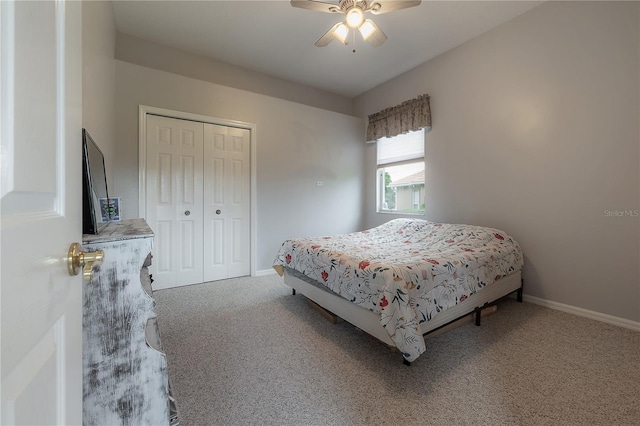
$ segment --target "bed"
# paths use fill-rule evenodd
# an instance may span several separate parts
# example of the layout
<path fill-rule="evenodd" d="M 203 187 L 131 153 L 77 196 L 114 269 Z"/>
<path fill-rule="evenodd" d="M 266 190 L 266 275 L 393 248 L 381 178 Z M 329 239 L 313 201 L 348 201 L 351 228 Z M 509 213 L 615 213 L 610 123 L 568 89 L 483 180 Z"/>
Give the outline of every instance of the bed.
<path fill-rule="evenodd" d="M 283 277 L 285 283 L 320 306 L 387 344 L 399 349 L 407 365 L 426 351 L 424 335 L 468 314 L 513 292 L 518 292 L 518 300 L 522 299 L 522 278 L 523 256 L 519 245 L 509 234 L 497 229 L 468 225 L 437 223 L 419 219 L 393 219 L 373 229 L 353 233 L 313 238 L 290 239 L 283 242 L 274 261 L 273 268 Z"/>

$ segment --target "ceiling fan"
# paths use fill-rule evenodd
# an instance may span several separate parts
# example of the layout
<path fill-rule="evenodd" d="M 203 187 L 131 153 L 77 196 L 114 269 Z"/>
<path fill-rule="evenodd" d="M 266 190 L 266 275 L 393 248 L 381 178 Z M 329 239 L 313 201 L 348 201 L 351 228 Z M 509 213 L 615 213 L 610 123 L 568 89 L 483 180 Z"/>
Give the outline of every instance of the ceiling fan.
<path fill-rule="evenodd" d="M 396 0 L 340 0 L 337 4 L 319 1 L 309 0 L 291 0 L 291 6 L 300 8 L 330 13 L 340 13 L 345 15 L 345 21 L 335 25 L 324 34 L 315 44 L 317 47 L 326 47 L 334 38 L 348 45 L 347 37 L 350 29 L 358 29 L 364 40 L 368 41 L 372 46 L 379 46 L 387 40 L 387 37 L 381 29 L 370 19 L 365 19 L 365 12 L 370 12 L 376 15 L 402 9 L 418 6 L 422 1 Z"/>

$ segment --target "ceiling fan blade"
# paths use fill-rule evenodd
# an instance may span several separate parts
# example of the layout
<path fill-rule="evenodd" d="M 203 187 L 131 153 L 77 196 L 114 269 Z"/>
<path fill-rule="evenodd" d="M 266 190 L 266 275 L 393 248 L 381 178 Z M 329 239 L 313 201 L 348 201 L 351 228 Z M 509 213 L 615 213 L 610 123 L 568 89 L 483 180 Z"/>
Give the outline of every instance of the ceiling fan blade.
<path fill-rule="evenodd" d="M 360 29 L 361 33 L 367 42 L 368 42 L 374 47 L 380 46 L 382 44 L 386 41 L 388 37 L 386 35 L 371 19 L 367 19 Z M 366 33 L 362 31 L 365 25 L 371 26 L 373 30 L 368 30 Z"/>
<path fill-rule="evenodd" d="M 421 4 L 421 0 L 388 0 L 386 1 L 376 1 L 372 4 L 370 9 L 371 13 L 376 14 L 376 15 L 398 10 L 417 6 Z"/>
<path fill-rule="evenodd" d="M 317 11 L 330 13 L 339 12 L 339 8 L 336 4 L 323 2 L 319 1 L 309 0 L 291 0 L 290 4 L 294 7 Z"/>
<path fill-rule="evenodd" d="M 342 22 L 336 24 L 325 33 L 319 40 L 315 42 L 315 46 L 320 47 L 324 47 L 328 45 L 334 38 L 338 38 L 334 35 L 334 33 L 339 26 L 343 24 Z"/>

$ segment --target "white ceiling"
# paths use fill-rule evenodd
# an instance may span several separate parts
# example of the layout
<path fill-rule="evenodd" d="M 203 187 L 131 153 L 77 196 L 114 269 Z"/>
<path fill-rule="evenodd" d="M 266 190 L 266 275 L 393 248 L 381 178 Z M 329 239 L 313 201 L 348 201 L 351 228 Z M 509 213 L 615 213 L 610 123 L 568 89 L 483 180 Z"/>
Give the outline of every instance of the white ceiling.
<path fill-rule="evenodd" d="M 416 7 L 378 15 L 367 14 L 389 37 L 382 46 L 373 48 L 360 38 L 356 39 L 356 52 L 352 53 L 353 45 L 346 46 L 334 39 L 327 47 L 319 48 L 313 45 L 331 26 L 342 20 L 342 15 L 318 12 L 292 7 L 288 0 L 234 1 L 114 1 L 117 31 L 144 39 L 212 58 L 233 65 L 350 97 L 354 97 L 535 7 L 542 1 L 426 1 Z"/>

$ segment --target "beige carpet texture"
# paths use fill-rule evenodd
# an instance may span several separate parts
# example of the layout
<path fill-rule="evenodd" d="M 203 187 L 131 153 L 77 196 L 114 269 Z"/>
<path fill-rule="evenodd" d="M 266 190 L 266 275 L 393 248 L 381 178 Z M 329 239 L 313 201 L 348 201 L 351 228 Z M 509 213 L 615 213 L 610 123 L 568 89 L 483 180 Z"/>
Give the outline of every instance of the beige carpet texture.
<path fill-rule="evenodd" d="M 182 425 L 600 425 L 640 425 L 640 333 L 508 298 L 499 301 L 496 313 L 483 318 L 480 328 L 470 323 L 427 340 L 427 351 L 409 366 L 402 364 L 402 355 L 345 322 L 332 324 L 308 305 L 303 295 L 294 295 L 278 276 L 233 279 L 154 292 L 162 343 L 166 353 L 169 375 Z"/>

